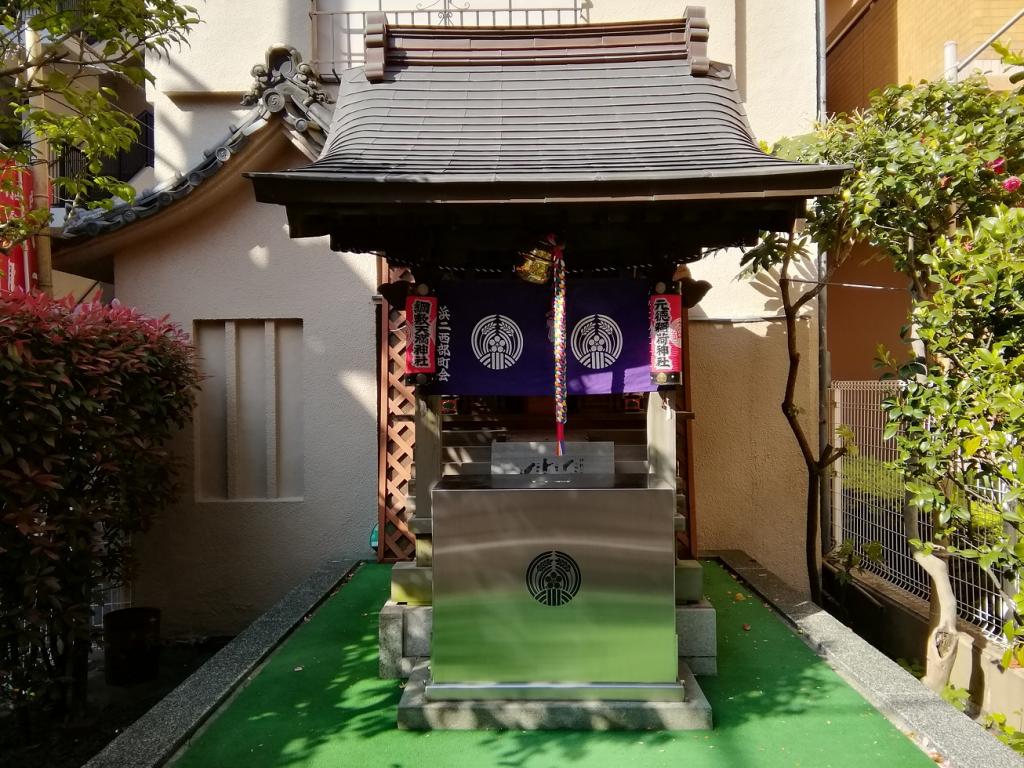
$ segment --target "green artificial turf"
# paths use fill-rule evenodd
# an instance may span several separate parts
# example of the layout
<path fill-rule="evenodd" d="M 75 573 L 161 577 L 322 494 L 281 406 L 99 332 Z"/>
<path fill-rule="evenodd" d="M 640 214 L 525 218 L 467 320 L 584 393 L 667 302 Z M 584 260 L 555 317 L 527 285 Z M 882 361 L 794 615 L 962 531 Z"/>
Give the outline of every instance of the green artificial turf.
<path fill-rule="evenodd" d="M 714 711 L 713 731 L 669 732 L 402 732 L 394 727 L 401 683 L 377 679 L 377 612 L 388 594 L 390 567 L 367 564 L 288 639 L 248 685 L 186 749 L 174 768 L 342 768 L 485 767 L 535 768 L 573 765 L 624 768 L 631 766 L 686 768 L 768 766 L 802 766 L 806 768 L 934 766 L 933 762 L 810 651 L 757 597 L 716 563 L 705 562 L 705 592 L 718 610 L 719 676 L 699 679 Z"/>

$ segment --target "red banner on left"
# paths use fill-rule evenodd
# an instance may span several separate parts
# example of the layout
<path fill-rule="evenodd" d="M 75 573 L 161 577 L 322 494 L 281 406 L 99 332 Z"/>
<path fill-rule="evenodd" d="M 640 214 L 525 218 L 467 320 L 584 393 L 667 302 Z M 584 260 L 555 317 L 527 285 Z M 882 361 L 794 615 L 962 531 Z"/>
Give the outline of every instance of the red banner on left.
<path fill-rule="evenodd" d="M 438 299 L 433 296 L 409 296 L 406 301 L 406 326 L 407 340 L 405 357 L 407 374 L 435 374 L 437 369 L 436 340 L 438 309 Z"/>

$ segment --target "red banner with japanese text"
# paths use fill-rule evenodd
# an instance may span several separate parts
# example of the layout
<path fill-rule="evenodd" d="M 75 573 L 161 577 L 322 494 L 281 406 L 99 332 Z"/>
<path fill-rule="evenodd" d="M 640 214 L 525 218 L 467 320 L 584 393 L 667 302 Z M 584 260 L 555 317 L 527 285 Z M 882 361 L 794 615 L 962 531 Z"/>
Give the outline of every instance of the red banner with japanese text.
<path fill-rule="evenodd" d="M 650 367 L 653 374 L 663 373 L 668 374 L 679 373 L 682 369 L 682 309 L 681 296 L 677 294 L 655 294 L 650 297 L 649 311 L 650 317 Z"/>
<path fill-rule="evenodd" d="M 406 301 L 406 330 L 407 334 L 406 357 L 406 374 L 434 374 L 437 369 L 437 351 L 436 347 L 438 306 L 438 299 L 433 296 L 409 296 Z"/>

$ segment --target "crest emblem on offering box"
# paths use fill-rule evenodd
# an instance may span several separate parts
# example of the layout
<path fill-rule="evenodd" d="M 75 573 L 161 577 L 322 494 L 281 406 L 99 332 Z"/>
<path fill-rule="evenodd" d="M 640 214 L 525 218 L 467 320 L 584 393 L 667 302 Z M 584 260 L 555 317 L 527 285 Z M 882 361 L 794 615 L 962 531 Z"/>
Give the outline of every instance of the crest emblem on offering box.
<path fill-rule="evenodd" d="M 540 603 L 547 606 L 561 606 L 572 600 L 579 590 L 582 580 L 580 568 L 572 557 L 563 552 L 552 550 L 537 556 L 529 565 L 526 576 L 527 587 L 531 595 Z"/>

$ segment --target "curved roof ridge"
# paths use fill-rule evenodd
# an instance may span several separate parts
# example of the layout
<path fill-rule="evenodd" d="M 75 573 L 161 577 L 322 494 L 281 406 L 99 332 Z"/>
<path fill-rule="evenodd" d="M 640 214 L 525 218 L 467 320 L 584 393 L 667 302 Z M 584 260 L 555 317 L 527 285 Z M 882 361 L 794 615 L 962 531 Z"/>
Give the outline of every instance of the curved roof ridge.
<path fill-rule="evenodd" d="M 264 64 L 257 64 L 250 70 L 255 80 L 249 92 L 242 97 L 241 105 L 252 107 L 240 123 L 229 126 L 228 133 L 219 143 L 203 151 L 203 159 L 191 168 L 144 191 L 131 202 L 120 201 L 108 209 L 80 209 L 66 221 L 62 231 L 63 239 L 99 236 L 155 215 L 190 194 L 205 181 L 217 173 L 247 142 L 250 136 L 264 129 L 278 114 L 288 130 L 304 144 L 309 155 L 316 156 L 323 148 L 331 119 L 330 98 L 321 88 L 315 71 L 294 47 L 278 44 L 267 49 Z"/>
<path fill-rule="evenodd" d="M 366 76 L 370 83 L 383 81 L 387 70 L 420 66 L 490 64 L 500 62 L 502 66 L 547 63 L 573 64 L 642 61 L 686 61 L 695 77 L 708 74 L 707 46 L 709 27 L 704 6 L 687 6 L 682 19 L 594 24 L 488 27 L 438 27 L 389 24 L 383 12 L 367 13 L 365 34 Z"/>

